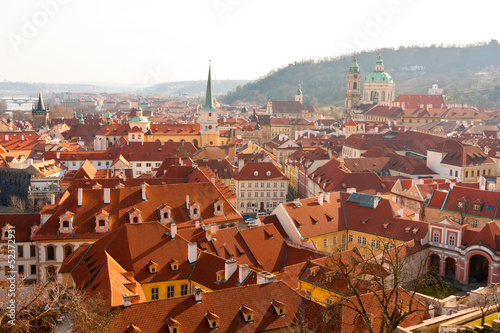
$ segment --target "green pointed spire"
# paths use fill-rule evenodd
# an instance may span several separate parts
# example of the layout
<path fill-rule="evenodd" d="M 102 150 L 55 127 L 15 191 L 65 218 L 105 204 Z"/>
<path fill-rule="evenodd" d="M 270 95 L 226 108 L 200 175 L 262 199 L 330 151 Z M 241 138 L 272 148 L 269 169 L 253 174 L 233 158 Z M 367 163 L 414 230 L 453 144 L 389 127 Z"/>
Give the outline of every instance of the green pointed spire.
<path fill-rule="evenodd" d="M 301 85 L 300 81 L 299 81 L 297 93 L 295 94 L 300 95 L 304 94 L 303 93 L 301 89 Z"/>
<path fill-rule="evenodd" d="M 209 62 L 209 68 L 207 85 L 206 94 L 206 98 L 205 105 L 202 110 L 216 110 L 213 103 L 212 89 L 211 72 L 211 62 Z"/>
<path fill-rule="evenodd" d="M 83 112 L 81 109 L 81 112 L 79 120 L 79 124 L 83 125 L 84 123 Z"/>
<path fill-rule="evenodd" d="M 351 66 L 349 70 L 349 72 L 354 73 L 359 73 L 359 65 L 358 65 L 356 56 L 354 53 L 353 58 L 353 60 Z"/>

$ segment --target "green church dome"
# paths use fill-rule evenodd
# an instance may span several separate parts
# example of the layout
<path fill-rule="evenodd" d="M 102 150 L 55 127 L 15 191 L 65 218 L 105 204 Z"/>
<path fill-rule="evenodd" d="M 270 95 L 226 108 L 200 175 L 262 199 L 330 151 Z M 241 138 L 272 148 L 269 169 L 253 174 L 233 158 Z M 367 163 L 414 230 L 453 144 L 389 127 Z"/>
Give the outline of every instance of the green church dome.
<path fill-rule="evenodd" d="M 388 73 L 384 72 L 376 71 L 371 72 L 368 76 L 367 75 L 364 82 L 367 83 L 371 82 L 376 83 L 393 83 L 393 79 Z"/>
<path fill-rule="evenodd" d="M 128 122 L 133 123 L 145 123 L 150 121 L 146 118 L 147 117 L 142 116 L 137 116 L 133 118 Z"/>

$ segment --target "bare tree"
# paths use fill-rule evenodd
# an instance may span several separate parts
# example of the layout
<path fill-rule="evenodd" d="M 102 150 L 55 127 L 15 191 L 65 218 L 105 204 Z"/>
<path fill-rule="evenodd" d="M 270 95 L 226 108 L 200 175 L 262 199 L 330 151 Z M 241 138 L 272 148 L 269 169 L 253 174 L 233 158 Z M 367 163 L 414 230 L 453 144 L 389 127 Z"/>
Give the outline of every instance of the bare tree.
<path fill-rule="evenodd" d="M 26 333 L 65 332 L 69 331 L 82 333 L 99 332 L 107 332 L 113 324 L 116 317 L 105 305 L 103 299 L 99 297 L 90 298 L 71 288 L 66 288 L 57 283 L 51 282 L 40 284 L 25 284 L 23 280 L 18 278 L 14 281 L 15 291 L 11 296 L 12 286 L 7 286 L 0 291 L 3 293 L 0 310 L 0 332 L 13 333 L 21 332 Z M 14 309 L 8 307 L 12 299 L 16 305 Z"/>
<path fill-rule="evenodd" d="M 55 118 L 73 118 L 74 115 L 73 110 L 73 109 L 66 107 L 60 106 L 50 111 L 50 115 L 49 115 L 51 120 Z"/>
<path fill-rule="evenodd" d="M 365 246 L 358 253 L 364 252 L 364 258 L 360 255 L 348 256 L 344 253 L 331 256 L 327 265 L 332 271 L 336 272 L 335 278 L 343 281 L 349 294 L 341 299 L 331 307 L 342 314 L 342 325 L 361 327 L 367 332 L 396 332 L 398 327 L 407 319 L 420 315 L 425 318 L 427 309 L 419 300 L 416 291 L 421 288 L 423 283 L 428 283 L 427 270 L 427 252 L 422 250 L 420 244 L 414 241 L 397 246 L 396 241 L 380 239 L 380 247 L 376 241 L 374 246 Z"/>
<path fill-rule="evenodd" d="M 11 205 L 15 208 L 13 209 L 17 210 L 22 213 L 23 212 L 25 212 L 27 208 L 27 205 L 26 200 L 14 195 L 12 195 L 11 198 Z"/>

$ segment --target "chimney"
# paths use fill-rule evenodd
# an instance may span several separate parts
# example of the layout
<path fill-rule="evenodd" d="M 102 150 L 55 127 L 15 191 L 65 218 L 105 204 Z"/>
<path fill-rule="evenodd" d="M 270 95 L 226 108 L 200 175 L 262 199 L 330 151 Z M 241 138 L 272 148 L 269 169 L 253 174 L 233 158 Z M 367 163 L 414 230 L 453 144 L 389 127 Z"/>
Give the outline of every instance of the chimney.
<path fill-rule="evenodd" d="M 122 293 L 122 304 L 124 308 L 129 308 L 131 305 L 130 297 L 128 293 L 124 293 L 123 295 Z"/>
<path fill-rule="evenodd" d="M 146 183 L 142 183 L 141 192 L 141 197 L 142 201 L 148 201 L 146 190 Z"/>
<path fill-rule="evenodd" d="M 208 229 L 206 229 L 205 232 L 205 237 L 207 242 L 210 242 L 212 237 L 211 236 L 211 231 Z"/>
<path fill-rule="evenodd" d="M 50 203 L 51 205 L 55 205 L 55 195 L 53 192 L 50 197 L 51 198 Z"/>
<path fill-rule="evenodd" d="M 450 190 L 452 190 L 454 188 L 455 184 L 456 183 L 450 182 Z"/>
<path fill-rule="evenodd" d="M 196 222 L 195 220 L 195 228 L 199 228 L 200 227 L 200 223 L 198 219 Z"/>
<path fill-rule="evenodd" d="M 189 195 L 186 195 L 186 208 L 189 208 L 189 204 L 190 200 L 189 199 Z"/>
<path fill-rule="evenodd" d="M 201 303 L 202 301 L 202 290 L 201 288 L 197 286 L 193 286 L 192 289 L 194 298 L 197 303 Z"/>
<path fill-rule="evenodd" d="M 238 283 L 241 284 L 243 283 L 248 276 L 250 272 L 249 267 L 247 264 L 244 264 L 239 266 L 239 272 Z"/>
<path fill-rule="evenodd" d="M 402 219 L 404 216 L 404 208 L 402 204 L 399 210 L 399 214 Z"/>
<path fill-rule="evenodd" d="M 300 207 L 301 205 L 300 199 L 299 197 L 295 197 L 294 202 L 293 200 L 295 207 Z"/>
<path fill-rule="evenodd" d="M 323 195 L 322 193 L 318 196 L 317 201 L 318 199 L 318 203 L 321 207 L 323 204 Z"/>
<path fill-rule="evenodd" d="M 274 282 L 276 280 L 276 276 L 271 273 L 267 272 L 268 271 L 265 271 L 257 273 L 257 284 L 265 284 Z"/>
<path fill-rule="evenodd" d="M 83 204 L 83 190 L 82 188 L 78 188 L 78 205 L 80 208 Z"/>
<path fill-rule="evenodd" d="M 376 209 L 378 206 L 380 199 L 379 197 L 375 197 L 374 200 L 373 204 L 373 208 Z"/>
<path fill-rule="evenodd" d="M 177 226 L 173 221 L 171 224 L 171 235 L 172 239 L 175 239 L 176 237 L 177 230 Z"/>
<path fill-rule="evenodd" d="M 414 221 L 420 221 L 419 211 L 418 213 L 417 211 L 414 215 Z"/>
<path fill-rule="evenodd" d="M 24 141 L 25 140 L 24 133 L 21 137 L 21 141 Z"/>
<path fill-rule="evenodd" d="M 5 136 L 5 141 L 9 141 L 9 136 L 7 133 Z"/>
<path fill-rule="evenodd" d="M 104 200 L 103 200 L 105 205 L 110 204 L 110 188 L 104 188 Z"/>
<path fill-rule="evenodd" d="M 215 178 L 213 177 L 210 178 L 211 183 L 215 185 Z"/>
<path fill-rule="evenodd" d="M 325 194 L 325 201 L 328 203 L 330 203 L 330 193 L 328 192 L 326 193 Z"/>
<path fill-rule="evenodd" d="M 224 277 L 226 281 L 235 273 L 238 268 L 237 262 L 235 259 L 225 260 L 225 273 Z"/>
<path fill-rule="evenodd" d="M 190 264 L 196 262 L 197 260 L 197 246 L 195 242 L 192 242 L 188 243 L 188 261 Z"/>

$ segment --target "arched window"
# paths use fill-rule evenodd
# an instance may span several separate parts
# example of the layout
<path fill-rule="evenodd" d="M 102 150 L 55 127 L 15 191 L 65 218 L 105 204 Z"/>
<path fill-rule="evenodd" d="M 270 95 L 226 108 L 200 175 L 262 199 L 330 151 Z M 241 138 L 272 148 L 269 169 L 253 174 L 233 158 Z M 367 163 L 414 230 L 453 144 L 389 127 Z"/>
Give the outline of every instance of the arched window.
<path fill-rule="evenodd" d="M 73 251 L 73 247 L 69 244 L 64 246 L 64 258 L 68 257 Z"/>
<path fill-rule="evenodd" d="M 385 91 L 382 91 L 381 98 L 382 101 L 385 101 Z"/>
<path fill-rule="evenodd" d="M 47 260 L 55 260 L 55 250 L 54 246 L 50 245 L 46 247 L 46 256 Z"/>
<path fill-rule="evenodd" d="M 135 139 L 135 135 L 133 133 L 131 137 L 133 138 L 131 139 Z"/>

